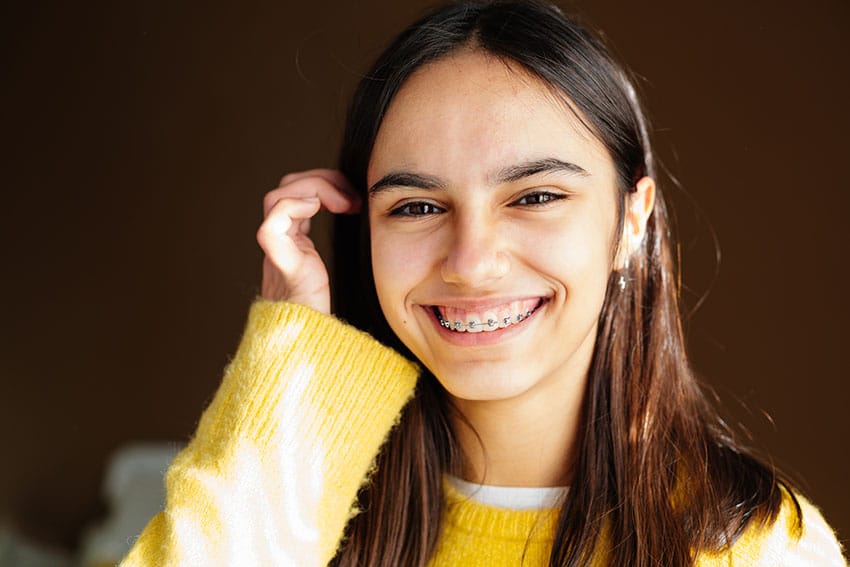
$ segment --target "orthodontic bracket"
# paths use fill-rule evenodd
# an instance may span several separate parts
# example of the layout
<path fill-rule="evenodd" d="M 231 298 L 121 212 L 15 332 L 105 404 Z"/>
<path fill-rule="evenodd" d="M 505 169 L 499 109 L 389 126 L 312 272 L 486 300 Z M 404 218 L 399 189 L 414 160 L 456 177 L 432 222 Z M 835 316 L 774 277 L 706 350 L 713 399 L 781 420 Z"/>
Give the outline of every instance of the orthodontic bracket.
<path fill-rule="evenodd" d="M 444 319 L 440 316 L 440 324 L 447 329 L 454 329 L 459 332 L 465 328 L 471 330 L 481 325 L 485 325 L 491 329 L 496 328 L 498 321 L 494 319 L 488 319 L 485 323 L 473 320 L 466 323 L 459 320 L 452 322 Z M 529 310 L 524 313 L 519 313 L 513 318 L 509 316 L 504 318 L 502 322 L 505 327 L 521 322 L 532 315 L 532 311 Z"/>

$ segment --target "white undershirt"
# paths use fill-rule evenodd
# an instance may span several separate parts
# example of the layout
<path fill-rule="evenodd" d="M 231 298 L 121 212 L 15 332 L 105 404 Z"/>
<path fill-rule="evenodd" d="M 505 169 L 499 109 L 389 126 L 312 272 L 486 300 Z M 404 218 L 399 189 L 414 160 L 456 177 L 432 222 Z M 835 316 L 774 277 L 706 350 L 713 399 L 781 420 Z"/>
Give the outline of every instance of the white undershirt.
<path fill-rule="evenodd" d="M 447 475 L 447 479 L 453 488 L 466 497 L 478 503 L 495 507 L 514 510 L 538 510 L 556 507 L 567 493 L 569 487 L 512 487 L 483 485 L 469 482 L 451 475 Z"/>

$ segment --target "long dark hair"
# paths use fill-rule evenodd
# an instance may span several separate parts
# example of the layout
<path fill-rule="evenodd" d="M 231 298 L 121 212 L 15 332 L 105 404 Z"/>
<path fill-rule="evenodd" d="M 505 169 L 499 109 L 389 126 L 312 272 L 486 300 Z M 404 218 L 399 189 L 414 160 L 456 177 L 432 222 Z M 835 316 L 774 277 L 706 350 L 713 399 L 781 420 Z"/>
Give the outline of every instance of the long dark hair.
<path fill-rule="evenodd" d="M 688 565 L 701 551 L 719 551 L 732 543 L 751 522 L 772 523 L 782 504 L 782 481 L 775 471 L 742 448 L 706 398 L 688 364 L 681 325 L 677 271 L 665 202 L 659 190 L 641 247 L 632 254 L 626 270 L 612 272 L 602 310 L 582 410 L 582 422 L 571 486 L 561 511 L 549 565 L 583 565 L 588 563 L 603 532 L 610 544 L 606 557 L 612 565 Z M 535 1 L 464 2 L 443 7 L 413 24 L 393 42 L 359 84 L 350 110 L 338 165 L 367 203 L 365 174 L 381 120 L 402 83 L 419 67 L 465 48 L 479 50 L 519 65 L 561 95 L 585 126 L 606 147 L 617 169 L 620 229 L 626 196 L 644 174 L 657 179 L 646 119 L 627 73 L 614 59 L 597 36 L 553 6 Z M 426 371 L 419 381 L 416 394 L 379 455 L 375 472 L 358 497 L 361 513 L 351 520 L 343 545 L 334 561 L 338 565 L 425 565 L 436 547 L 443 503 L 442 474 L 459 470 L 460 451 L 450 426 L 453 409 L 438 381 Z M 358 217 L 338 218 L 335 226 L 334 301 L 337 314 L 409 356 L 380 313 L 372 275 L 366 206 Z M 617 285 L 621 276 L 628 282 L 624 289 Z"/>

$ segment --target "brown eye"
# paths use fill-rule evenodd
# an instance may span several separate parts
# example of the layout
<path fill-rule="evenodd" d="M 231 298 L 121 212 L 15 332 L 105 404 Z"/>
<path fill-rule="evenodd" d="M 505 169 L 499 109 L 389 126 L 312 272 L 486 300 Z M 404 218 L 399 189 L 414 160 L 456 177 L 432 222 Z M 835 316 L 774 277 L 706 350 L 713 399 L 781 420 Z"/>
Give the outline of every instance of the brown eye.
<path fill-rule="evenodd" d="M 419 217 L 437 214 L 444 212 L 442 208 L 437 206 L 432 203 L 424 202 L 410 202 L 394 209 L 390 213 L 391 216 Z"/>
<path fill-rule="evenodd" d="M 566 198 L 565 195 L 543 191 L 539 191 L 524 195 L 513 203 L 512 206 L 537 206 L 544 205 L 550 202 Z"/>

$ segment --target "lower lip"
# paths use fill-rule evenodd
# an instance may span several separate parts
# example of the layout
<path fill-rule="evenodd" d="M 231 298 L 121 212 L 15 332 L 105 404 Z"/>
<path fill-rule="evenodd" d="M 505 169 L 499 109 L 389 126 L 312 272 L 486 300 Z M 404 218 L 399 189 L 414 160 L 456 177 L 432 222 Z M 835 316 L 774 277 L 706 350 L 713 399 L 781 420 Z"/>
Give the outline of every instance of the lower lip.
<path fill-rule="evenodd" d="M 492 331 L 484 331 L 473 333 L 452 331 L 443 326 L 433 311 L 431 307 L 423 307 L 427 316 L 431 320 L 440 336 L 453 345 L 462 346 L 487 346 L 497 344 L 510 339 L 523 332 L 540 314 L 545 307 L 547 302 L 543 301 L 535 310 L 531 317 L 526 318 L 518 323 L 514 323 L 507 327 Z"/>

